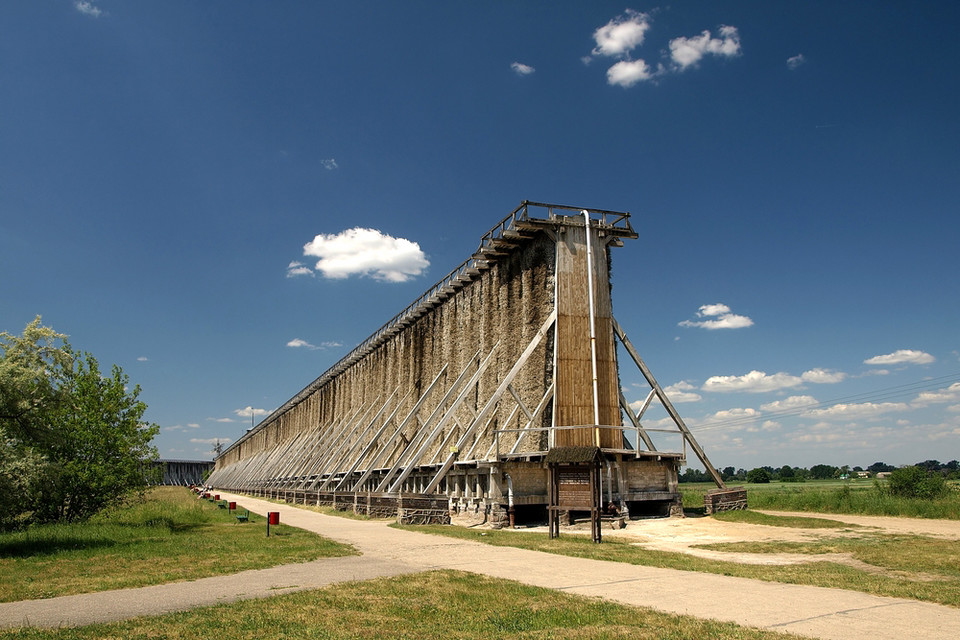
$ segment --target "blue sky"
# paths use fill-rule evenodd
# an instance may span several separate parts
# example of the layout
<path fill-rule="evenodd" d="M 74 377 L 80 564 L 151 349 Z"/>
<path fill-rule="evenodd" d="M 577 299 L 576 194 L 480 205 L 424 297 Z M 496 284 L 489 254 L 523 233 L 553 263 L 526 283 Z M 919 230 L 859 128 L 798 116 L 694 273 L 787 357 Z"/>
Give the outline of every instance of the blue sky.
<path fill-rule="evenodd" d="M 946 2 L 691 2 L 647 5 L 603 2 L 362 3 L 37 0 L 0 5 L 0 328 L 17 334 L 36 315 L 107 365 L 117 363 L 141 386 L 164 458 L 208 458 L 212 441 L 232 442 L 257 419 L 289 398 L 473 252 L 482 234 L 525 199 L 631 212 L 640 237 L 613 251 L 614 313 L 717 466 L 907 463 L 960 458 L 960 298 L 957 288 L 960 186 L 960 78 L 952 43 L 960 24 L 960 5 Z M 639 373 L 622 361 L 621 378 L 630 401 L 643 399 Z"/>

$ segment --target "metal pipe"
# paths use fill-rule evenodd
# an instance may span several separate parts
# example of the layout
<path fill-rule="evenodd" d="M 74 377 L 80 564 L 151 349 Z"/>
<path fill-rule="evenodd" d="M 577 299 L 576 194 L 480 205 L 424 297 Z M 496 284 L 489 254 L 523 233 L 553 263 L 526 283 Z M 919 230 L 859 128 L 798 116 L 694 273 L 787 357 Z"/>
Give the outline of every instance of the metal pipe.
<path fill-rule="evenodd" d="M 507 484 L 508 509 L 509 525 L 511 529 L 515 527 L 515 514 L 513 498 L 513 485 L 511 476 L 508 474 L 504 474 Z"/>
<path fill-rule="evenodd" d="M 600 429 L 597 362 L 596 343 L 595 317 L 593 285 L 592 245 L 590 240 L 591 230 L 589 213 L 585 208 L 582 212 L 585 220 L 585 227 L 587 258 L 587 268 L 590 338 L 592 370 L 593 401 L 595 433 L 595 446 L 601 447 Z"/>

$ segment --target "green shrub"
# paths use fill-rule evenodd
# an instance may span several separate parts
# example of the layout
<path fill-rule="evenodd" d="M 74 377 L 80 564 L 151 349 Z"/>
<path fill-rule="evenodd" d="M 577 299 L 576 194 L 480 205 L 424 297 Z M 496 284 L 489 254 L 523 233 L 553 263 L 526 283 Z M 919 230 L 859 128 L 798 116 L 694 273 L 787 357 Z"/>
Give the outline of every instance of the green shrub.
<path fill-rule="evenodd" d="M 949 489 L 943 476 L 936 472 L 930 472 L 920 466 L 910 466 L 901 468 L 891 472 L 886 489 L 891 495 L 910 498 L 935 499 L 944 496 Z"/>

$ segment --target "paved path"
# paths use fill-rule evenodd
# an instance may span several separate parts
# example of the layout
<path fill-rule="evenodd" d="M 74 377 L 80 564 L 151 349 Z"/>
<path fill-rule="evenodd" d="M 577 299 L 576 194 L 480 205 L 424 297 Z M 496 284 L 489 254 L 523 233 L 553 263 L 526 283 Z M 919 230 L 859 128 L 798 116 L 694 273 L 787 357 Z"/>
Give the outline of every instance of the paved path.
<path fill-rule="evenodd" d="M 735 622 L 743 625 L 796 633 L 810 637 L 842 640 L 921 637 L 925 640 L 960 638 L 960 610 L 917 601 L 873 596 L 853 591 L 765 582 L 747 579 L 574 558 L 392 529 L 382 522 L 351 520 L 221 492 L 222 499 L 235 500 L 254 512 L 280 511 L 282 524 L 303 528 L 356 547 L 363 556 L 325 560 L 184 583 L 0 605 L 0 627 L 28 624 L 40 626 L 72 625 L 123 618 L 320 586 L 340 581 L 437 569 L 457 569 L 668 612 Z"/>

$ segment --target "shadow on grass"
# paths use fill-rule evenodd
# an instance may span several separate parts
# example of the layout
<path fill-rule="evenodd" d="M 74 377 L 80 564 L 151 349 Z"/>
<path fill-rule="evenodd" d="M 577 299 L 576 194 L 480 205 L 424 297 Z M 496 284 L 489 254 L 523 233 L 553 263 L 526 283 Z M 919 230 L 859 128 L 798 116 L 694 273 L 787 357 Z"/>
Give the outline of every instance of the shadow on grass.
<path fill-rule="evenodd" d="M 65 537 L 53 539 L 43 538 L 28 540 L 14 540 L 0 543 L 0 558 L 24 558 L 56 554 L 65 551 L 74 551 L 113 547 L 118 543 L 112 540 L 84 538 L 79 537 Z"/>

